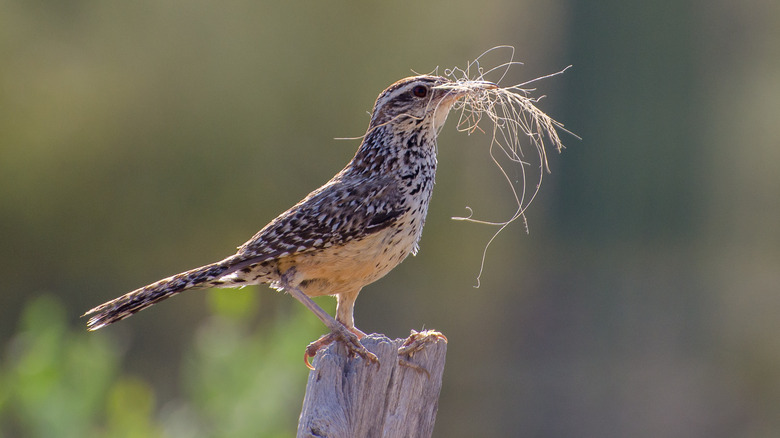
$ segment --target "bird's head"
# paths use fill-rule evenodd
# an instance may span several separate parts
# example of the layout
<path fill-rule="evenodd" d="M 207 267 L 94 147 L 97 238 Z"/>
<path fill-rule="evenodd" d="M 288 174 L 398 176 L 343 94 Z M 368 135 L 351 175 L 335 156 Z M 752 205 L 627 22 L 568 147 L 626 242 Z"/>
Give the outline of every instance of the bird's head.
<path fill-rule="evenodd" d="M 383 91 L 376 100 L 373 110 L 369 130 L 384 125 L 389 124 L 402 129 L 407 129 L 412 126 L 423 128 L 429 126 L 436 131 L 443 125 L 452 106 L 464 94 L 463 90 L 445 87 L 452 82 L 442 77 L 425 75 L 400 79 Z"/>
<path fill-rule="evenodd" d="M 435 155 L 436 138 L 439 130 L 445 122 L 449 111 L 459 98 L 482 89 L 492 89 L 497 88 L 495 84 L 480 81 L 454 82 L 442 77 L 427 75 L 421 75 L 400 80 L 391 85 L 380 94 L 374 106 L 368 130 L 358 151 L 348 168 L 362 172 L 368 169 L 387 173 L 389 166 L 399 166 L 400 161 L 393 159 L 387 160 L 388 155 L 403 154 L 406 160 L 410 155 L 408 149 L 423 145 L 427 159 Z"/>

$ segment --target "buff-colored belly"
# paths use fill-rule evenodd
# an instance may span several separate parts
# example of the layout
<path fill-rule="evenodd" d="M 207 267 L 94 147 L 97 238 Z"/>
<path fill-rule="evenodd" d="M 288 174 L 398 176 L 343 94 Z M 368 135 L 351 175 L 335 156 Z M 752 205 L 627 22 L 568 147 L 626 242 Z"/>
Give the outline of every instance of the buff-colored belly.
<path fill-rule="evenodd" d="M 294 267 L 296 272 L 296 281 L 301 289 L 309 296 L 331 295 L 343 293 L 357 292 L 364 286 L 377 280 L 385 275 L 407 257 L 417 241 L 418 230 L 404 227 L 389 227 L 389 228 L 362 238 L 350 241 L 345 245 L 337 246 L 292 257 L 279 265 L 280 271 L 284 272 L 288 269 Z"/>

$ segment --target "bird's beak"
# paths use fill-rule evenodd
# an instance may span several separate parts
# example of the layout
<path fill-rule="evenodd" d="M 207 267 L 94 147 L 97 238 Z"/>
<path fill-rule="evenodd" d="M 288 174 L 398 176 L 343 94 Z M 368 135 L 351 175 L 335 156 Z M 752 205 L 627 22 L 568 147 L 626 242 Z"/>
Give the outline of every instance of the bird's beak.
<path fill-rule="evenodd" d="M 490 90 L 499 88 L 496 84 L 488 81 L 465 81 L 467 82 L 456 83 L 456 82 L 444 84 L 434 87 L 448 91 L 437 107 L 434 122 L 435 129 L 439 129 L 445 122 L 450 109 L 458 99 L 478 89 Z"/>
<path fill-rule="evenodd" d="M 434 88 L 446 89 L 450 89 L 456 91 L 461 91 L 466 92 L 471 88 L 494 89 L 500 88 L 495 83 L 487 81 L 483 81 L 473 80 L 474 81 L 453 82 L 442 84 Z"/>
<path fill-rule="evenodd" d="M 497 89 L 498 87 L 495 83 L 487 81 L 471 81 L 470 80 L 469 85 L 473 85 L 480 88 L 487 89 Z"/>
<path fill-rule="evenodd" d="M 495 83 L 486 81 L 468 81 L 460 83 L 451 83 L 443 84 L 435 88 L 445 89 L 449 91 L 442 103 L 446 105 L 451 105 L 460 98 L 472 91 L 479 89 L 490 90 L 499 88 Z"/>

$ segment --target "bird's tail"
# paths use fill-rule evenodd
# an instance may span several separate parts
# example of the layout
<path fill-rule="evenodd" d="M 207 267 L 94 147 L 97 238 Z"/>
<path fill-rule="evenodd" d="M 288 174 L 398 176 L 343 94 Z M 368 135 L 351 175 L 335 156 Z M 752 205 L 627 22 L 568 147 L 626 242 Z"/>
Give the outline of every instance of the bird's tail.
<path fill-rule="evenodd" d="M 156 303 L 186 290 L 201 286 L 205 283 L 219 278 L 235 270 L 235 266 L 229 258 L 225 260 L 188 271 L 161 280 L 128 293 L 120 297 L 89 310 L 82 316 L 91 316 L 87 323 L 88 330 L 93 331 L 128 317 Z"/>

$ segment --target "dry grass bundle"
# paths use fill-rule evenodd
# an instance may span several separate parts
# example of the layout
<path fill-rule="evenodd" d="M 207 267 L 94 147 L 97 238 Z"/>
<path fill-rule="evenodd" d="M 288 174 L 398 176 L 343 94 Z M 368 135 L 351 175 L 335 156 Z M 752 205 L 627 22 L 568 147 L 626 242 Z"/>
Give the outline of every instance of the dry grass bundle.
<path fill-rule="evenodd" d="M 511 189 L 517 209 L 508 219 L 499 221 L 480 220 L 473 217 L 473 210 L 467 206 L 468 217 L 452 217 L 455 219 L 499 227 L 485 246 L 476 287 L 478 287 L 484 267 L 487 251 L 492 242 L 505 228 L 518 219 L 522 219 L 527 233 L 528 229 L 525 213 L 528 207 L 538 194 L 545 172 L 550 173 L 547 156 L 547 145 L 559 152 L 565 147 L 557 134 L 559 130 L 580 138 L 564 128 L 563 124 L 553 119 L 535 106 L 544 96 L 532 97 L 534 89 L 525 87 L 537 81 L 561 74 L 569 68 L 519 84 L 508 86 L 499 85 L 511 67 L 523 64 L 513 60 L 514 48 L 510 46 L 499 46 L 488 50 L 462 69 L 457 67 L 445 70 L 445 77 L 452 82 L 440 87 L 466 92 L 450 111 L 460 112 L 457 124 L 458 130 L 471 134 L 476 131 L 486 132 L 480 126 L 486 118 L 492 127 L 488 132 L 491 137 L 489 150 L 490 156 Z M 480 60 L 487 55 L 500 50 L 510 51 L 509 61 L 487 70 L 482 67 Z M 520 177 L 513 182 L 502 161 L 518 164 Z M 530 173 L 526 171 L 529 166 L 538 166 L 539 170 L 533 181 L 528 180 Z M 536 153 L 530 160 L 526 155 L 523 145 L 530 145 Z M 497 74 L 501 77 L 490 85 L 488 77 Z"/>

